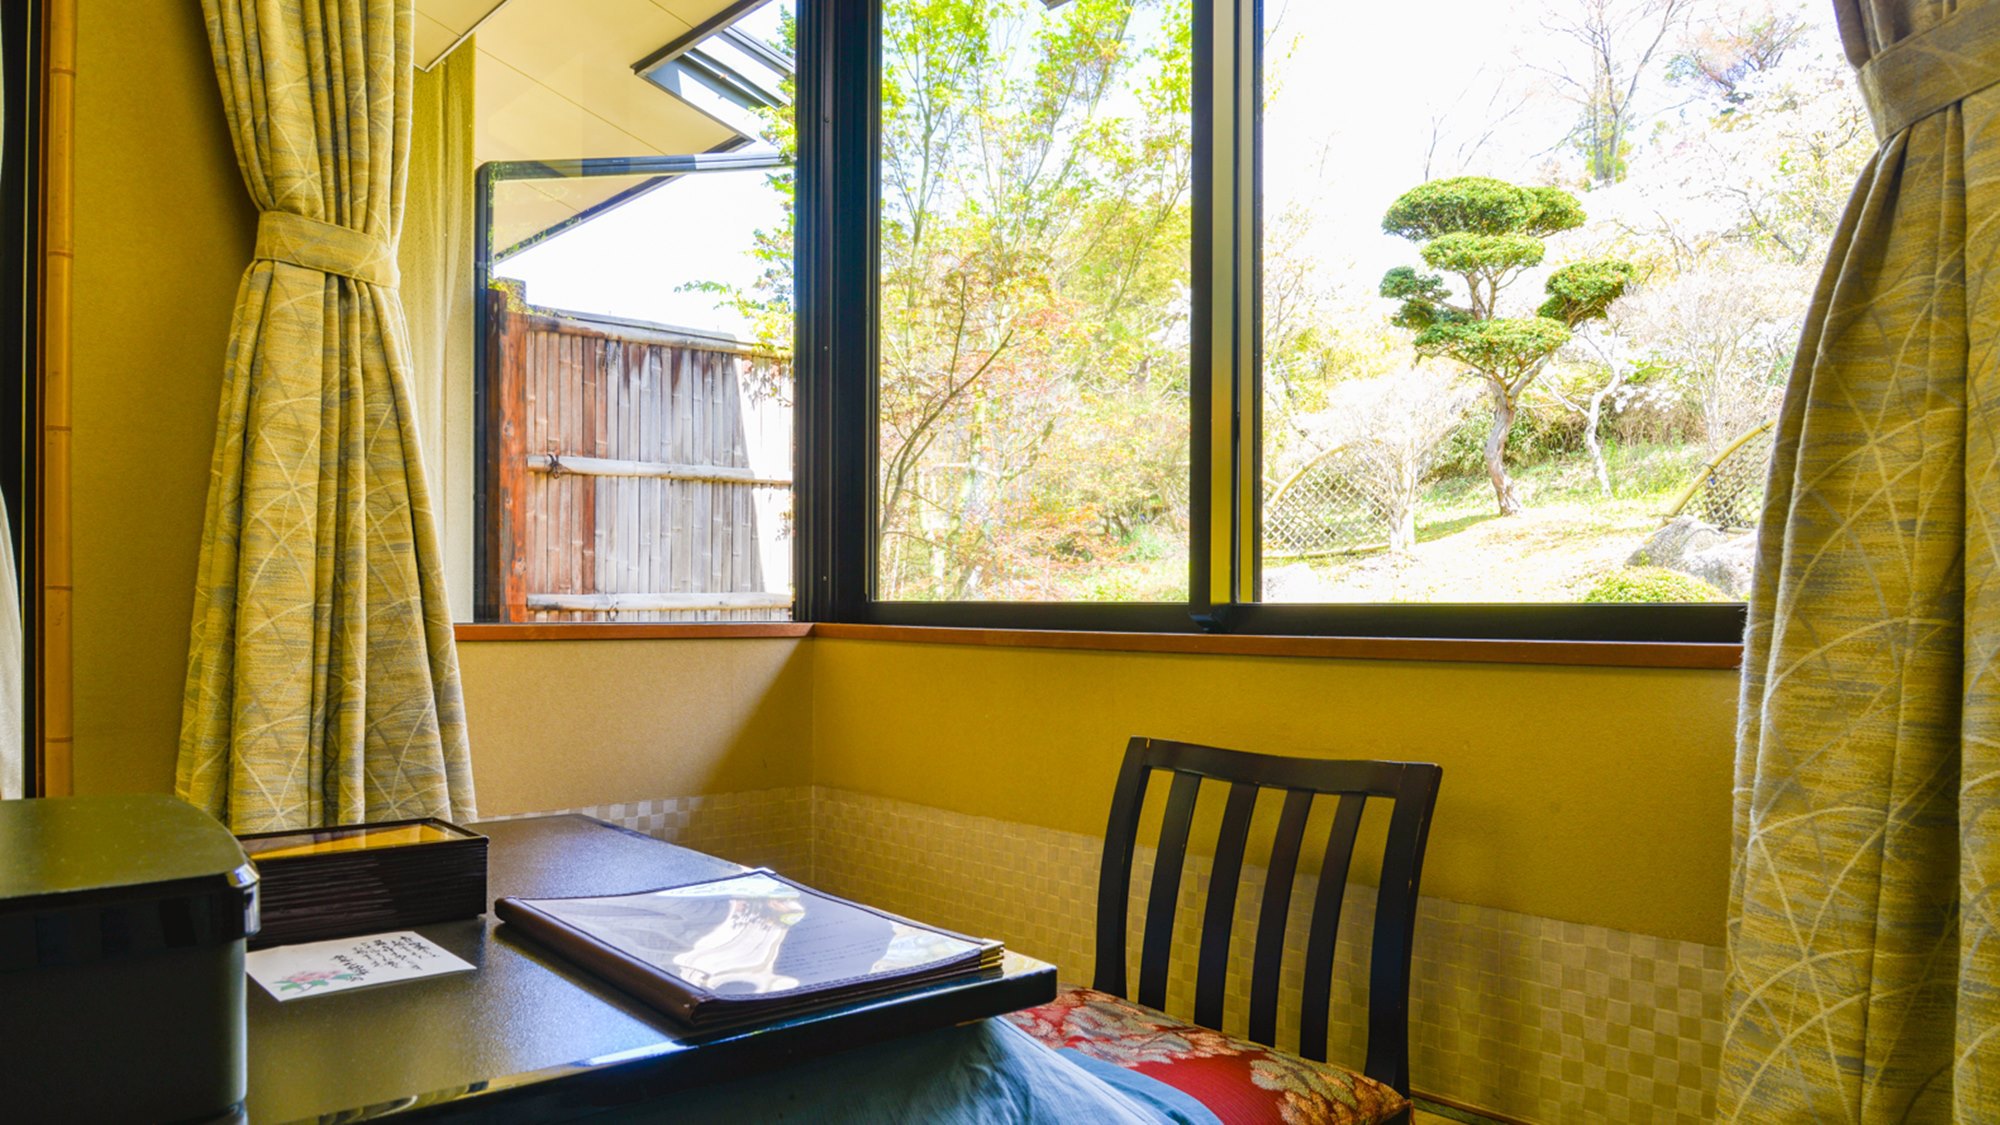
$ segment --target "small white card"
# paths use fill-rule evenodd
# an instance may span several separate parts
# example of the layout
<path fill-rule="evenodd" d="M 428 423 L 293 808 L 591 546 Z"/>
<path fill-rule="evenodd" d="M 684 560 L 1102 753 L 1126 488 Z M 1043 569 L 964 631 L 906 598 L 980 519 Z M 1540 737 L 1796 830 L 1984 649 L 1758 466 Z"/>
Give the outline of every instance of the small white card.
<path fill-rule="evenodd" d="M 412 931 L 406 931 L 274 947 L 247 953 L 245 960 L 247 974 L 280 1001 L 437 975 L 474 970 L 474 966 Z"/>

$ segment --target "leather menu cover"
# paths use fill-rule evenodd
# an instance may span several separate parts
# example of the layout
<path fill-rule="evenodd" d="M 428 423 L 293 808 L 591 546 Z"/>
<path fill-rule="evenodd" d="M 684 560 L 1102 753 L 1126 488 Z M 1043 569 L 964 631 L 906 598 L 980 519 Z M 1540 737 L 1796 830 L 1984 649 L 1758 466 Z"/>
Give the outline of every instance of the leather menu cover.
<path fill-rule="evenodd" d="M 1002 944 L 969 938 L 816 892 L 763 868 L 713 880 L 622 895 L 535 899 L 501 898 L 494 907 L 500 919 L 655 1008 L 694 1028 L 719 1028 L 762 1022 L 928 984 L 998 970 Z"/>

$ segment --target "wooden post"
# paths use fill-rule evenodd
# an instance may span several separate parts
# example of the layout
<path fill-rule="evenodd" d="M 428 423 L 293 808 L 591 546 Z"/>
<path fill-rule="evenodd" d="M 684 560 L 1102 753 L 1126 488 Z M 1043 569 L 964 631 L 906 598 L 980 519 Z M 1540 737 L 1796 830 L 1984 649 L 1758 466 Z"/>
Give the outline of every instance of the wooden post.
<path fill-rule="evenodd" d="M 526 537 L 525 350 L 528 335 L 520 317 L 514 315 L 507 292 L 492 289 L 484 297 L 488 301 L 485 415 L 480 421 L 488 436 L 490 455 L 480 471 L 488 479 L 488 507 L 483 524 L 485 579 L 482 585 L 492 603 L 482 607 L 481 616 L 507 623 L 527 621 Z"/>

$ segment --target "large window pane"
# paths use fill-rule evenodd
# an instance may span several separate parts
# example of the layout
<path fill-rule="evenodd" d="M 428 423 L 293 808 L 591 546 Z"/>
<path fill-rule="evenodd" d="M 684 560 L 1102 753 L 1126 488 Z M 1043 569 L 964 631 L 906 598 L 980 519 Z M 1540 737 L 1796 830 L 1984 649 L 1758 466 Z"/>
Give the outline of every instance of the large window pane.
<path fill-rule="evenodd" d="M 1270 0 L 1264 32 L 1262 598 L 1279 602 L 1729 601 L 1746 595 L 1774 417 L 1817 269 L 1873 136 L 1824 5 L 1758 0 L 1434 0 L 1416 40 L 1404 8 Z"/>
<path fill-rule="evenodd" d="M 502 621 L 672 621 L 785 619 L 792 606 L 792 174 L 789 165 L 793 19 L 789 0 L 771 0 L 704 34 L 663 11 L 620 20 L 579 19 L 573 5 L 511 4 L 481 28 L 478 115 L 486 210 L 481 371 L 484 466 L 482 603 Z M 658 59 L 635 72 L 632 62 L 651 53 Z"/>
<path fill-rule="evenodd" d="M 891 0 L 885 5 L 881 139 L 877 596 L 886 600 L 1172 601 L 1187 597 L 1189 400 L 1190 6 L 1176 0 Z"/>

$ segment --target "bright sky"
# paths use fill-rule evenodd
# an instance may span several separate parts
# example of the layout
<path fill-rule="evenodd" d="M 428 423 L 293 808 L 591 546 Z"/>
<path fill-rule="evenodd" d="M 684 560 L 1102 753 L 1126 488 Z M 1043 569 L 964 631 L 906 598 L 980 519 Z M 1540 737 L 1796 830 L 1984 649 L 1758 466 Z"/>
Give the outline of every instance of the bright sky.
<path fill-rule="evenodd" d="M 730 310 L 719 308 L 713 293 L 681 291 L 688 283 L 710 281 L 747 288 L 762 268 L 751 255 L 756 230 L 775 228 L 783 204 L 762 170 L 700 172 L 682 177 L 496 265 L 495 273 L 525 281 L 531 303 L 749 337 L 750 329 Z M 634 254 L 633 247 L 651 247 L 650 253 Z"/>
<path fill-rule="evenodd" d="M 1338 268 L 1352 262 L 1353 275 L 1370 289 L 1388 267 L 1415 262 L 1408 242 L 1379 233 L 1380 218 L 1399 194 L 1425 179 L 1425 154 L 1436 118 L 1446 122 L 1430 176 L 1477 174 L 1524 182 L 1544 182 L 1543 170 L 1553 155 L 1571 176 L 1581 173 L 1581 156 L 1560 149 L 1578 110 L 1555 93 L 1555 82 L 1539 70 L 1583 63 L 1574 43 L 1544 26 L 1550 12 L 1562 10 L 1564 0 L 1419 0 L 1406 4 L 1334 4 L 1319 0 L 1267 0 L 1267 18 L 1275 28 L 1268 51 L 1265 127 L 1265 222 L 1294 203 L 1314 211 L 1311 256 Z M 1840 48 L 1823 3 L 1797 0 L 1798 10 L 1816 23 L 1808 42 L 1797 49 L 1838 56 Z M 1651 97 L 1641 97 L 1641 115 L 1670 110 L 1681 94 L 1661 81 L 1667 50 L 1653 62 Z M 1513 111 L 1467 163 L 1455 159 L 1455 151 L 1486 129 L 1484 122 Z M 1712 17 L 1734 0 L 1701 0 L 1693 15 Z M 1403 44 L 1403 50 L 1370 50 L 1355 44 Z"/>
<path fill-rule="evenodd" d="M 1315 214 L 1308 252 L 1369 288 L 1386 268 L 1411 261 L 1411 247 L 1379 232 L 1379 218 L 1396 196 L 1422 179 L 1434 117 L 1448 121 L 1431 172 L 1437 176 L 1470 173 L 1533 181 L 1567 132 L 1576 109 L 1553 94 L 1531 64 L 1552 65 L 1555 37 L 1541 22 L 1556 0 L 1416 0 L 1408 4 L 1329 3 L 1325 0 L 1267 0 L 1267 18 L 1272 25 L 1265 124 L 1266 226 L 1290 204 Z M 499 264 L 496 272 L 527 281 L 531 302 L 743 335 L 749 329 L 707 294 L 680 291 L 692 280 L 747 285 L 760 269 L 749 255 L 754 230 L 771 227 L 778 202 L 760 172 L 717 172 L 686 177 Z M 1468 162 L 1457 161 L 1454 150 L 1481 130 L 1488 116 L 1520 106 Z M 1838 54 L 1837 40 L 1819 5 L 1800 0 L 1802 12 L 1820 22 L 1805 49 Z M 775 3 L 753 14 L 756 33 L 769 34 L 778 9 Z M 1133 34 L 1156 36 L 1158 17 L 1142 10 Z M 1701 13 L 1734 0 L 1705 0 Z M 634 245 L 658 247 L 653 254 L 632 254 Z M 1113 110 L 1130 110 L 1130 100 L 1113 99 Z M 1579 158 L 1564 152 L 1562 158 L 1573 171 Z"/>

